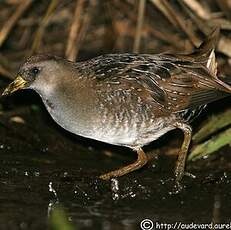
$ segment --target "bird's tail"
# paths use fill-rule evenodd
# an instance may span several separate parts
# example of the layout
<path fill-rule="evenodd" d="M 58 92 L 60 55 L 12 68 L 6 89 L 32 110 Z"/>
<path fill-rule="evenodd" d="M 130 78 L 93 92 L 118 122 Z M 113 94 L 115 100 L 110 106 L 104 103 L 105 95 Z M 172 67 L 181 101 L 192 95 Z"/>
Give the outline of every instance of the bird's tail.
<path fill-rule="evenodd" d="M 216 27 L 207 37 L 198 48 L 196 48 L 194 52 L 190 55 L 195 61 L 195 62 L 199 62 L 205 66 L 209 71 L 210 75 L 214 78 L 212 79 L 221 87 L 218 87 L 220 90 L 229 94 L 231 93 L 231 78 L 227 77 L 223 79 L 222 80 L 218 78 L 217 73 L 217 64 L 215 54 L 215 50 L 214 52 L 217 43 L 220 31 L 220 29 Z"/>
<path fill-rule="evenodd" d="M 199 62 L 206 66 L 212 76 L 216 77 L 217 73 L 217 64 L 214 50 L 217 43 L 220 31 L 220 30 L 218 27 L 211 32 L 198 48 L 196 48 L 194 52 L 190 55 L 196 62 Z"/>

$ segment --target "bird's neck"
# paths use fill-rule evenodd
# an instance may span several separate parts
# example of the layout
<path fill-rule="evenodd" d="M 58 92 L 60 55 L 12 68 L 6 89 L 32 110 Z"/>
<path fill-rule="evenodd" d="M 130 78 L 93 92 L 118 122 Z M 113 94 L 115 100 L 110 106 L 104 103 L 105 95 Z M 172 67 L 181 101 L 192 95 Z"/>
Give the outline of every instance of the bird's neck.
<path fill-rule="evenodd" d="M 48 111 L 54 120 L 61 126 L 67 130 L 74 133 L 79 135 L 86 136 L 85 132 L 89 132 L 89 128 L 93 128 L 94 124 L 95 113 L 94 108 L 96 108 L 94 91 L 92 91 L 88 84 L 82 84 L 76 81 L 72 81 L 70 82 L 63 82 L 63 84 L 58 85 L 50 91 L 44 92 L 38 92 L 40 95 Z"/>

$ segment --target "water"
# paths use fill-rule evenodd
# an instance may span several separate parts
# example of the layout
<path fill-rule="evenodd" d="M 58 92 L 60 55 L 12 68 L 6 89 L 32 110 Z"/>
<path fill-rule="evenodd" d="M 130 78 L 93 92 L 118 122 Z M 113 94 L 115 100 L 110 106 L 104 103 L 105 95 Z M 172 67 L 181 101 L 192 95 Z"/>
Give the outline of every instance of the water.
<path fill-rule="evenodd" d="M 188 169 L 196 178 L 185 176 L 183 183 L 183 190 L 177 194 L 173 193 L 174 180 L 172 171 L 173 171 L 174 158 L 163 156 L 156 162 L 152 162 L 143 169 L 124 177 L 105 182 L 97 179 L 100 174 L 119 167 L 134 160 L 132 152 L 125 148 L 114 148 L 109 145 L 102 145 L 96 142 L 74 137 L 56 126 L 45 112 L 34 112 L 22 109 L 18 116 L 22 116 L 26 123 L 10 123 L 10 112 L 0 116 L 1 122 L 6 126 L 0 125 L 0 154 L 1 158 L 0 179 L 0 229 L 47 229 L 51 213 L 55 206 L 61 205 L 66 212 L 70 222 L 79 229 L 101 229 L 105 230 L 118 229 L 140 229 L 140 222 L 145 219 L 149 219 L 155 224 L 166 224 L 179 222 L 184 223 L 230 223 L 231 204 L 230 202 L 231 192 L 230 148 L 224 149 L 224 153 L 220 153 L 215 157 L 188 165 Z M 111 157 L 107 156 L 103 153 L 105 149 L 112 152 Z"/>

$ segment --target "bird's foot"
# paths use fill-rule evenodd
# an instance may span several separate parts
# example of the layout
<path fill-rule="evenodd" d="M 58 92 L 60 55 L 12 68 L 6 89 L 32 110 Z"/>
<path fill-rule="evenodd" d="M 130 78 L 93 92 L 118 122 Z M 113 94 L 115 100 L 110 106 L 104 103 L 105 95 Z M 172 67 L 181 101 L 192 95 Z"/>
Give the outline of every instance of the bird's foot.
<path fill-rule="evenodd" d="M 187 172 L 183 172 L 180 176 L 178 175 L 176 175 L 176 177 L 172 193 L 175 194 L 176 194 L 180 193 L 183 189 L 184 187 L 182 181 L 183 176 L 187 176 L 193 179 L 194 179 L 197 177 L 191 173 Z"/>
<path fill-rule="evenodd" d="M 108 179 L 119 177 L 129 173 L 142 167 L 148 162 L 148 159 L 146 155 L 141 148 L 136 149 L 138 157 L 137 160 L 135 162 L 117 170 L 112 171 L 108 173 L 102 175 L 98 178 L 105 180 L 110 180 Z"/>

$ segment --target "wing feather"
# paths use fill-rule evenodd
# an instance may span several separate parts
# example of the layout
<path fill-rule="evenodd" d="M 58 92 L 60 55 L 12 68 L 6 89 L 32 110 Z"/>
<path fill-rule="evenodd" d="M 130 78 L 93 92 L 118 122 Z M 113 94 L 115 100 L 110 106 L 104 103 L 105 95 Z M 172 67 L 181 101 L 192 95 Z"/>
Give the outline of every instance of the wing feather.
<path fill-rule="evenodd" d="M 113 55 L 109 55 L 101 56 L 89 62 L 87 68 L 91 69 L 97 85 L 108 90 L 129 89 L 129 88 L 135 90 L 138 95 L 151 103 L 152 101 L 155 108 L 160 107 L 166 111 L 164 112 L 177 112 L 190 109 L 205 105 L 210 102 L 226 96 L 231 92 L 231 87 L 214 76 L 208 68 L 197 60 L 190 56 L 184 57 L 180 56 L 163 54 L 159 55 L 147 55 L 125 54 L 115 54 Z M 106 87 L 106 85 L 110 85 L 110 87 Z"/>

